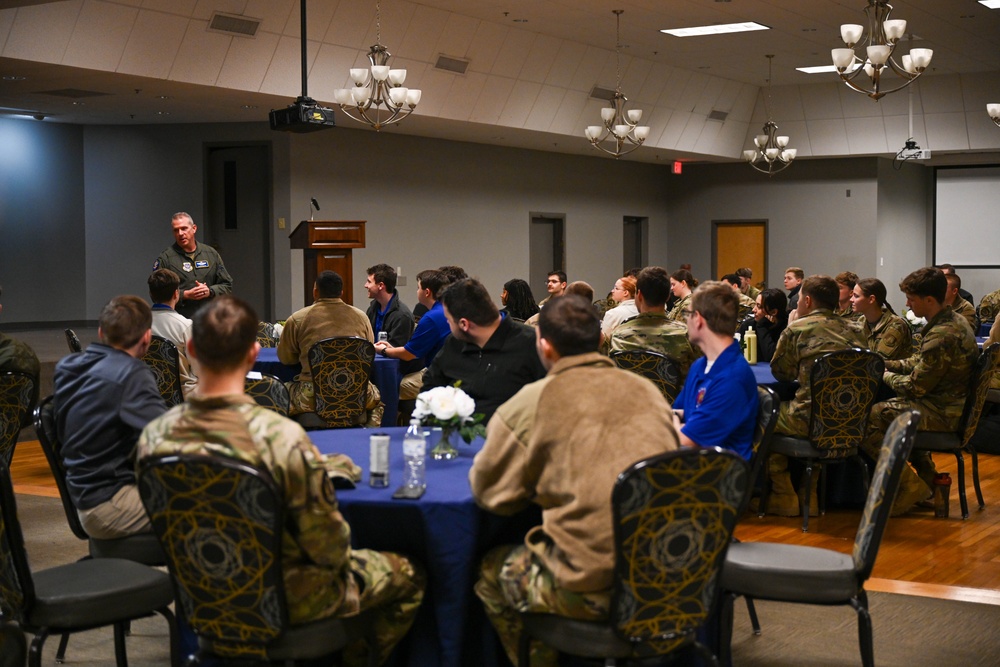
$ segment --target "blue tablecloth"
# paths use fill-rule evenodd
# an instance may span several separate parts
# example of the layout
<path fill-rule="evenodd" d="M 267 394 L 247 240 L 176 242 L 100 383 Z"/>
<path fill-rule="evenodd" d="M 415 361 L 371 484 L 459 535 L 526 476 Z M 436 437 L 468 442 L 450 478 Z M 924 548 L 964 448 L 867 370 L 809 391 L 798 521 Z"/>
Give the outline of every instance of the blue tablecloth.
<path fill-rule="evenodd" d="M 771 372 L 770 368 L 770 364 L 760 363 L 750 366 L 758 385 L 765 385 L 774 384 L 778 382 Z"/>
<path fill-rule="evenodd" d="M 475 455 L 482 446 L 481 438 L 471 445 L 459 444 L 459 457 L 450 461 L 427 460 L 427 491 L 420 500 L 393 500 L 391 495 L 401 482 L 403 469 L 402 440 L 405 428 L 378 429 L 390 435 L 390 483 L 388 488 L 371 488 L 368 484 L 369 439 L 372 429 L 349 429 L 312 431 L 308 434 L 322 453 L 346 453 L 365 470 L 362 482 L 355 489 L 338 491 L 339 507 L 352 528 L 352 542 L 355 547 L 401 552 L 421 562 L 428 571 L 428 589 L 422 608 L 404 646 L 396 653 L 406 653 L 399 659 L 410 667 L 481 665 L 498 664 L 504 660 L 499 644 L 472 589 L 478 574 L 478 563 L 489 548 L 500 544 L 520 542 L 528 527 L 540 523 L 540 512 L 536 509 L 511 517 L 497 517 L 481 510 L 475 505 L 468 482 L 468 473 Z M 439 432 L 434 430 L 428 438 L 428 451 L 436 442 Z"/>
<path fill-rule="evenodd" d="M 399 360 L 376 355 L 371 380 L 379 390 L 385 407 L 382 423 L 387 426 L 395 426 L 398 412 L 399 392 L 399 384 L 401 380 L 400 364 Z M 284 382 L 292 380 L 302 370 L 300 365 L 285 365 L 278 360 L 276 348 L 261 348 L 254 366 L 255 371 L 274 375 Z"/>

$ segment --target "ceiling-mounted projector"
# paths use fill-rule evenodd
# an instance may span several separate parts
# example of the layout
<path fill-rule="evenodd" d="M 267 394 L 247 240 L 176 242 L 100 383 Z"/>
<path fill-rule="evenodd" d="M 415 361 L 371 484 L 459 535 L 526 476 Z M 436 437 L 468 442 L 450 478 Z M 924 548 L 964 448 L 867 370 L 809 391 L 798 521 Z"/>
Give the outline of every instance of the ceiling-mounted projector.
<path fill-rule="evenodd" d="M 334 110 L 319 105 L 309 97 L 299 97 L 294 103 L 283 109 L 272 110 L 269 115 L 270 126 L 271 130 L 298 132 L 309 132 L 335 127 Z"/>

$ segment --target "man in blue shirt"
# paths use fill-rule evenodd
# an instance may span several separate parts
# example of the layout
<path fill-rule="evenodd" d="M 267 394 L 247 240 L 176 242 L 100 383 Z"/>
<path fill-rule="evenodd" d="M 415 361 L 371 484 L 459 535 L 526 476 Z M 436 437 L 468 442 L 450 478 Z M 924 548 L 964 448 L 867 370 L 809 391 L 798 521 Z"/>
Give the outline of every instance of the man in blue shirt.
<path fill-rule="evenodd" d="M 412 400 L 416 398 L 422 385 L 424 372 L 443 345 L 450 332 L 450 328 L 444 313 L 443 305 L 436 299 L 440 292 L 449 282 L 444 274 L 437 270 L 431 269 L 417 273 L 417 301 L 428 310 L 421 318 L 409 340 L 403 346 L 393 347 L 388 343 L 376 343 L 376 350 L 388 357 L 400 359 L 403 376 L 400 386 L 400 400 Z"/>
<path fill-rule="evenodd" d="M 385 264 L 377 264 L 368 268 L 365 288 L 371 301 L 366 313 L 376 339 L 381 332 L 386 332 L 390 345 L 401 346 L 407 342 L 414 329 L 414 319 L 410 310 L 401 300 L 396 289 L 397 275 L 396 270 Z"/>
<path fill-rule="evenodd" d="M 705 356 L 695 361 L 690 370 L 683 388 L 674 404 L 675 422 L 683 446 L 720 447 L 732 450 L 748 461 L 753 453 L 752 444 L 758 412 L 758 396 L 755 378 L 734 337 L 738 300 L 736 294 L 727 283 L 708 281 L 699 286 L 693 295 L 690 312 L 686 314 L 688 337 L 693 345 L 699 346 Z"/>

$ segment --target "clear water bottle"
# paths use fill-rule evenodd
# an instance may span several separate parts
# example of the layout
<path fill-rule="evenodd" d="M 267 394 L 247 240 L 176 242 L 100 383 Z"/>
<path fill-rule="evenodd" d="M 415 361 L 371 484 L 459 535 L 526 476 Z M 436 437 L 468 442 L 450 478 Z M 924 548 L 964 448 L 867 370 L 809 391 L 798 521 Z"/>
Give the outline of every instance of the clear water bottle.
<path fill-rule="evenodd" d="M 426 487 L 425 469 L 426 465 L 426 439 L 419 419 L 411 419 L 408 429 L 403 440 L 404 468 L 404 476 L 403 483 L 405 487 L 422 489 Z"/>

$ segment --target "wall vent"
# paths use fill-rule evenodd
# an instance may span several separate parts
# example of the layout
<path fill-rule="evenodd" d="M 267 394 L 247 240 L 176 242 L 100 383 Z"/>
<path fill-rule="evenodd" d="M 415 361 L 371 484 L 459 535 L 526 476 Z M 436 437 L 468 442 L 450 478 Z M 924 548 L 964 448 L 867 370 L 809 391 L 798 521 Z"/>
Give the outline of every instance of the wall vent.
<path fill-rule="evenodd" d="M 615 92 L 613 89 L 609 89 L 598 86 L 594 86 L 589 97 L 605 101 L 609 101 L 613 99 Z"/>
<path fill-rule="evenodd" d="M 245 37 L 254 37 L 263 20 L 250 17 L 214 12 L 212 16 L 207 29 L 210 31 Z"/>
<path fill-rule="evenodd" d="M 728 116 L 729 112 L 717 110 L 712 110 L 708 116 L 709 120 L 721 121 L 725 121 Z"/>
<path fill-rule="evenodd" d="M 470 62 L 466 60 L 443 55 L 439 55 L 435 64 L 435 68 L 460 74 L 465 74 Z"/>

